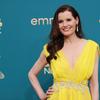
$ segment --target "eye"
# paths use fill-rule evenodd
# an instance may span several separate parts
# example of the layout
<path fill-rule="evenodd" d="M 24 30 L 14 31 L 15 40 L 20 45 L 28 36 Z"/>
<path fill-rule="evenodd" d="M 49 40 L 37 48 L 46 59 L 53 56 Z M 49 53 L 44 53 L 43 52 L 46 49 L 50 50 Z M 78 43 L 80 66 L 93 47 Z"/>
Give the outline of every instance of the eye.
<path fill-rule="evenodd" d="M 67 19 L 66 20 L 66 21 L 70 21 L 73 20 L 69 18 Z"/>
<path fill-rule="evenodd" d="M 58 23 L 62 23 L 64 21 L 62 20 L 58 20 Z"/>

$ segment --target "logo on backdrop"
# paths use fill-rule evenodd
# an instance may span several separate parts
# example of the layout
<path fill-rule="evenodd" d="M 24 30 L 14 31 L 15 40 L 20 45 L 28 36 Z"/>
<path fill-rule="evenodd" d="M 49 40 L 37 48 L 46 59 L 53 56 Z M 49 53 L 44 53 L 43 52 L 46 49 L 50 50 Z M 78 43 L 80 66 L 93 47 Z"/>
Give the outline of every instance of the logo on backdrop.
<path fill-rule="evenodd" d="M 0 34 L 2 34 L 1 28 L 2 30 L 3 23 L 0 17 Z M 3 80 L 5 76 L 3 72 L 0 71 L 0 81 L 2 78 Z M 0 58 L 1 60 L 1 55 Z"/>
<path fill-rule="evenodd" d="M 0 80 L 5 78 L 5 77 L 4 73 L 0 71 Z"/>
<path fill-rule="evenodd" d="M 5 78 L 5 76 L 3 72 L 1 70 L 0 72 L 0 80 Z M 1 55 L 0 58 L 1 60 Z"/>
<path fill-rule="evenodd" d="M 2 33 L 1 28 L 2 30 L 3 23 L 0 17 L 0 35 Z"/>
<path fill-rule="evenodd" d="M 31 20 L 31 24 L 34 26 L 40 25 L 38 26 L 43 25 L 51 25 L 52 23 L 53 18 L 32 18 Z"/>
<path fill-rule="evenodd" d="M 44 70 L 44 74 L 52 74 L 52 70 L 51 72 L 50 68 L 48 63 L 46 66 L 45 64 Z"/>

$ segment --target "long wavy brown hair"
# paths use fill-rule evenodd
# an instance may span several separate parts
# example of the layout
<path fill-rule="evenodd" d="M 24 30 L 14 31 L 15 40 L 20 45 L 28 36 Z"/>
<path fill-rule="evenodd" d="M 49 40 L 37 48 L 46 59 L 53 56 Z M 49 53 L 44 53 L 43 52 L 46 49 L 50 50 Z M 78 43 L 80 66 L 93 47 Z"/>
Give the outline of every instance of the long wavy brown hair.
<path fill-rule="evenodd" d="M 69 11 L 73 14 L 72 15 L 75 19 L 78 18 L 79 20 L 77 27 L 78 27 L 78 32 L 76 28 L 75 32 L 77 36 L 77 37 L 82 38 L 84 37 L 82 29 L 81 24 L 80 18 L 78 12 L 75 10 L 76 9 L 69 5 L 62 5 L 61 7 L 56 10 L 55 14 L 53 19 L 52 26 L 49 38 L 50 38 L 50 40 L 47 46 L 47 51 L 48 51 L 50 55 L 46 58 L 48 63 L 50 64 L 50 61 L 53 59 L 57 60 L 55 59 L 57 59 L 56 52 L 61 49 L 62 49 L 62 48 L 64 44 L 64 35 L 60 32 L 58 22 L 58 14 L 65 11 Z"/>

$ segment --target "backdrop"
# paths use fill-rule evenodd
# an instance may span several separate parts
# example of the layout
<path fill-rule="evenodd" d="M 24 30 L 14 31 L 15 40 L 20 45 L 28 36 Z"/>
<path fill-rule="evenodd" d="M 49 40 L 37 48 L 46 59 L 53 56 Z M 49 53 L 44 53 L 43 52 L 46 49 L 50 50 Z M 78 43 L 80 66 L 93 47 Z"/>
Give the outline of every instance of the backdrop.
<path fill-rule="evenodd" d="M 28 79 L 28 72 L 38 58 L 43 48 L 43 45 L 48 41 L 48 37 L 51 27 L 51 23 L 54 13 L 58 7 L 62 5 L 63 4 L 69 4 L 75 7 L 76 9 L 80 14 L 83 29 L 85 34 L 87 38 L 94 40 L 100 44 L 100 0 L 0 0 L 0 100 L 39 100 L 39 99 L 31 85 Z M 49 73 L 48 65 L 39 73 L 38 78 L 42 87 L 45 91 L 52 83 L 52 75 Z M 100 82 L 100 77 L 99 78 L 99 84 Z M 99 71 L 99 76 L 100 76 L 100 72 Z"/>

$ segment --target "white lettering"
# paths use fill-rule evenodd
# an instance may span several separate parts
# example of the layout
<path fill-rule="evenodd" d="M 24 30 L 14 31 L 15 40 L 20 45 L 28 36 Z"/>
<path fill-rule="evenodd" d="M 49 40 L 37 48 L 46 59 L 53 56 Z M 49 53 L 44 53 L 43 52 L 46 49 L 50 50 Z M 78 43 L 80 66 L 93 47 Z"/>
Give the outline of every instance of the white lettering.
<path fill-rule="evenodd" d="M 51 25 L 52 23 L 53 18 L 32 18 L 31 20 L 31 24 L 34 26 L 39 25 Z"/>
<path fill-rule="evenodd" d="M 31 21 L 32 26 L 33 25 L 37 25 L 37 19 L 35 18 L 34 17 Z"/>
<path fill-rule="evenodd" d="M 50 69 L 49 64 L 47 64 L 44 68 L 44 74 L 47 74 L 45 73 L 50 74 L 52 73 Z"/>

